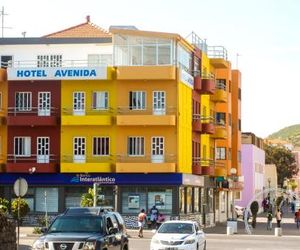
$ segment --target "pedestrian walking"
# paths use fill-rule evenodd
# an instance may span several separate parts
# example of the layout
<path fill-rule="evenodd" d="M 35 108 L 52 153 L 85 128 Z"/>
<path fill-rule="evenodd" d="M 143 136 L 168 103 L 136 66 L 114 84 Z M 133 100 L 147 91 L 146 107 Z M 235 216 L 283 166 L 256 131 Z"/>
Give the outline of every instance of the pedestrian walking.
<path fill-rule="evenodd" d="M 295 214 L 295 220 L 297 228 L 299 229 L 300 223 L 300 208 Z"/>
<path fill-rule="evenodd" d="M 277 208 L 277 211 L 275 215 L 277 222 L 277 227 L 281 227 L 280 222 L 281 224 L 282 217 L 282 213 L 279 208 L 278 210 Z"/>
<path fill-rule="evenodd" d="M 138 225 L 139 229 L 138 233 L 138 237 L 143 238 L 143 229 L 146 219 L 147 216 L 144 209 L 142 209 L 140 213 L 138 215 Z"/>
<path fill-rule="evenodd" d="M 267 230 L 272 230 L 272 222 L 273 216 L 271 211 L 270 210 L 267 214 Z"/>

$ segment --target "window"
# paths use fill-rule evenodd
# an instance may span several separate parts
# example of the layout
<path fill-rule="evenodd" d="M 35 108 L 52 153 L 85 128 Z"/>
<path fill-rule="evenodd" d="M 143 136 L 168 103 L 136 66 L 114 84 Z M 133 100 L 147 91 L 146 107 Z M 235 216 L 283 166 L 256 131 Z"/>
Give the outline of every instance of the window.
<path fill-rule="evenodd" d="M 241 100 L 241 94 L 242 96 L 241 89 L 242 88 L 239 88 L 238 91 L 238 99 Z"/>
<path fill-rule="evenodd" d="M 226 91 L 226 79 L 216 79 L 216 88 L 219 89 Z"/>
<path fill-rule="evenodd" d="M 143 91 L 130 91 L 129 94 L 129 106 L 130 110 L 145 110 L 146 104 L 146 93 Z"/>
<path fill-rule="evenodd" d="M 109 137 L 94 137 L 93 140 L 93 155 L 96 156 L 108 156 L 109 154 Z"/>
<path fill-rule="evenodd" d="M 192 193 L 192 187 L 187 187 L 186 194 L 187 197 L 186 198 L 187 203 L 186 201 L 186 207 L 187 213 L 191 213 L 192 211 L 192 196 L 193 198 Z"/>
<path fill-rule="evenodd" d="M 35 197 L 35 203 L 36 211 L 39 212 L 45 212 L 47 206 L 47 212 L 58 212 L 58 188 L 54 187 L 52 188 L 48 187 L 50 188 L 36 188 Z"/>
<path fill-rule="evenodd" d="M 226 158 L 226 148 L 224 147 L 217 147 L 216 150 L 216 159 L 219 160 L 225 160 Z"/>
<path fill-rule="evenodd" d="M 12 63 L 13 57 L 9 55 L 3 55 L 5 56 L 1 56 L 1 68 L 5 68 L 12 67 Z"/>
<path fill-rule="evenodd" d="M 194 187 L 194 212 L 200 212 L 200 197 L 199 192 L 200 194 L 200 189 L 198 187 Z"/>
<path fill-rule="evenodd" d="M 223 125 L 223 127 L 226 123 L 226 113 L 217 112 L 216 115 L 216 125 Z"/>
<path fill-rule="evenodd" d="M 29 137 L 15 137 L 14 140 L 14 156 L 19 156 L 19 157 L 23 156 L 27 157 L 31 156 L 31 138 Z"/>
<path fill-rule="evenodd" d="M 95 91 L 97 92 L 93 92 L 92 103 L 93 101 L 92 108 L 95 110 L 107 110 L 108 108 L 108 101 L 109 97 L 108 96 L 108 92 L 104 91 Z"/>
<path fill-rule="evenodd" d="M 37 58 L 37 67 L 62 67 L 62 55 L 38 55 Z"/>
<path fill-rule="evenodd" d="M 238 122 L 238 128 L 240 132 L 241 130 L 241 119 L 239 119 Z"/>
<path fill-rule="evenodd" d="M 183 187 L 180 187 L 179 190 L 179 209 L 180 213 L 185 213 L 185 205 L 186 201 L 185 203 L 186 197 L 185 190 L 187 190 Z"/>
<path fill-rule="evenodd" d="M 17 92 L 15 98 L 15 106 L 17 111 L 31 111 L 32 107 L 32 93 L 30 92 Z"/>
<path fill-rule="evenodd" d="M 129 137 L 128 140 L 128 155 L 131 156 L 143 156 L 144 154 L 144 137 Z"/>
<path fill-rule="evenodd" d="M 103 66 L 112 65 L 112 54 L 89 54 L 88 57 L 88 67 Z"/>

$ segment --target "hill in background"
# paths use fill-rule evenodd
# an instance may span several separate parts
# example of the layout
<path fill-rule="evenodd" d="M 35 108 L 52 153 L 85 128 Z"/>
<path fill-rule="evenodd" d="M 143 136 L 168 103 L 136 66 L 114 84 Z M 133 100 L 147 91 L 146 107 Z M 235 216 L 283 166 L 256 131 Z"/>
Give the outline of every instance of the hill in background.
<path fill-rule="evenodd" d="M 268 136 L 267 139 L 279 139 L 288 141 L 296 147 L 300 147 L 300 124 L 296 124 L 288 127 L 286 127 Z"/>

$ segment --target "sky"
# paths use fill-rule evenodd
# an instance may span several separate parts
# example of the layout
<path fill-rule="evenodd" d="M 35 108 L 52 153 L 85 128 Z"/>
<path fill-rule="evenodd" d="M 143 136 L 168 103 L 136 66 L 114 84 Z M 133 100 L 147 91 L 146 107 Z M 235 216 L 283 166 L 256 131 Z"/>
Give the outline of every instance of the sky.
<path fill-rule="evenodd" d="M 113 0 L 109 1 L 93 0 L 1 0 L 0 5 L 8 15 L 4 15 L 4 26 L 9 28 L 4 29 L 4 37 L 22 37 L 22 32 L 26 32 L 26 37 L 37 37 L 58 31 L 85 22 L 85 17 L 90 14 L 91 22 L 107 30 L 110 25 L 133 25 L 142 30 L 177 33 L 186 38 L 193 30 L 201 39 L 207 39 L 208 46 L 221 45 L 227 49 L 233 68 L 238 68 L 242 74 L 242 132 L 254 132 L 258 136 L 263 138 L 285 127 L 300 123 L 300 113 L 296 111 L 300 103 L 300 84 L 298 74 L 300 70 L 300 1 L 296 0 L 155 0 L 148 1 L 142 0 Z"/>

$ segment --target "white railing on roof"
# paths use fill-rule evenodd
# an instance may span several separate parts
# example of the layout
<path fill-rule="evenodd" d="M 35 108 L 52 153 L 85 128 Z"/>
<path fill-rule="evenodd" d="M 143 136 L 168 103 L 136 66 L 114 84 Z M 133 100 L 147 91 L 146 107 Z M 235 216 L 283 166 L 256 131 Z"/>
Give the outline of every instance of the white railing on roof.
<path fill-rule="evenodd" d="M 227 60 L 227 51 L 225 47 L 221 46 L 208 46 L 208 51 L 207 53 L 209 58 L 214 58 Z"/>
<path fill-rule="evenodd" d="M 201 39 L 195 32 L 191 32 L 186 38 L 186 40 L 187 40 L 193 45 L 202 51 L 202 52 L 207 53 L 207 49 L 208 47 L 206 43 L 206 39 Z"/>

